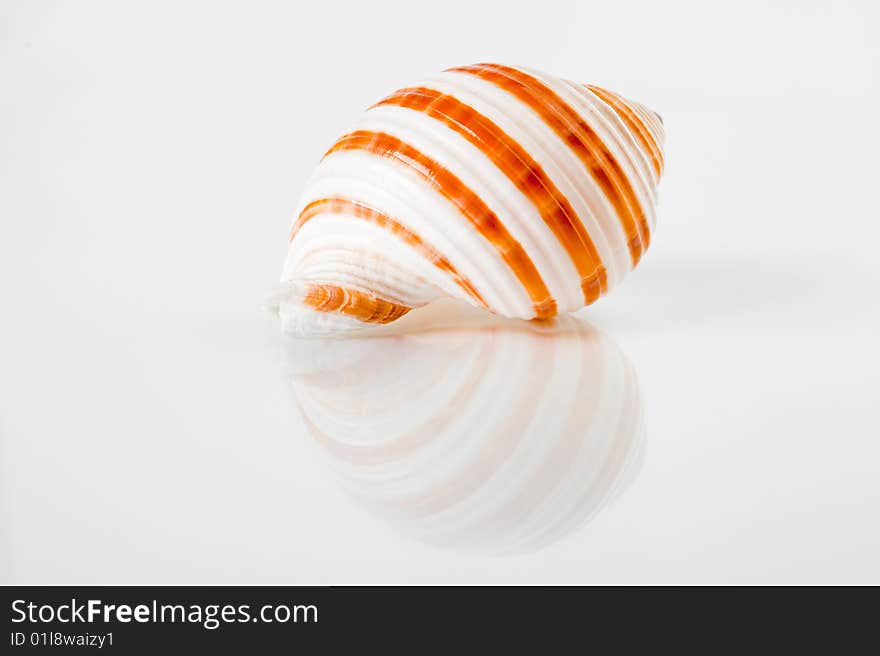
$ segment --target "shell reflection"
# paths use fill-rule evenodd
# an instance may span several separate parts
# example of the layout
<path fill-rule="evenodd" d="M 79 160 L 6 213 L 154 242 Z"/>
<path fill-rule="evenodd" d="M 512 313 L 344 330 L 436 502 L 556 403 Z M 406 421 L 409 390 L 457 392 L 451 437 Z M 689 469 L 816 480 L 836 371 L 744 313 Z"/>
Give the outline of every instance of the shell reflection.
<path fill-rule="evenodd" d="M 590 325 L 572 318 L 561 318 L 552 327 L 491 319 L 478 326 L 434 329 L 426 332 L 370 339 L 294 342 L 289 345 L 294 388 L 305 422 L 347 490 L 359 503 L 410 535 L 431 544 L 499 553 L 537 550 L 578 529 L 630 483 L 640 460 L 643 438 L 639 389 L 633 368 L 617 346 Z"/>

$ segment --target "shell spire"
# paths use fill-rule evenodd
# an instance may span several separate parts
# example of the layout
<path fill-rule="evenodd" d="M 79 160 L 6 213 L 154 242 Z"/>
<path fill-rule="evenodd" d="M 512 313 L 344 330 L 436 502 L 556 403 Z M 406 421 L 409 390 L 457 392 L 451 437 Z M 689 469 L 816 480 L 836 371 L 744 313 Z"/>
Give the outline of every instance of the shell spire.
<path fill-rule="evenodd" d="M 642 105 L 598 86 L 578 84 L 523 67 L 480 64 L 455 68 L 391 94 L 368 109 L 354 129 L 337 140 L 322 158 L 296 209 L 288 253 L 276 302 L 285 330 L 302 334 L 325 334 L 388 323 L 438 298 L 452 297 L 507 317 L 527 319 L 547 318 L 591 304 L 615 286 L 639 262 L 650 243 L 655 224 L 656 189 L 663 170 L 663 123 L 659 116 Z"/>

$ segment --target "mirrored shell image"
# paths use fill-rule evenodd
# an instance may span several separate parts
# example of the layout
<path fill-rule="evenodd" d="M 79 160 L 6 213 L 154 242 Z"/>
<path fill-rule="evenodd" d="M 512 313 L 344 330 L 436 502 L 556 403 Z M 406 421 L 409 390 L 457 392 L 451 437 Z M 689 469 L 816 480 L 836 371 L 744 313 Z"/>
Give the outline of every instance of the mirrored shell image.
<path fill-rule="evenodd" d="M 354 502 L 398 533 L 445 550 L 501 555 L 535 552 L 575 534 L 627 491 L 636 478 L 644 456 L 645 436 L 640 388 L 633 365 L 612 340 L 584 321 L 563 316 L 552 326 L 490 317 L 486 320 L 436 318 L 439 325 L 392 336 L 369 339 L 289 339 L 287 357 L 293 396 L 321 457 Z"/>

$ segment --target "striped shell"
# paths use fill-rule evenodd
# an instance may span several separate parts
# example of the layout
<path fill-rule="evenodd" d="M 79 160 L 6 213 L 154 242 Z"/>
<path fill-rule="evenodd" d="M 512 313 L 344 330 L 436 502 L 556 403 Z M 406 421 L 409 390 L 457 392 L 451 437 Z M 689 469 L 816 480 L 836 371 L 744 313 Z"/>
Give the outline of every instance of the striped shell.
<path fill-rule="evenodd" d="M 656 191 L 663 165 L 663 126 L 659 116 L 641 105 L 599 87 L 578 84 L 529 69 L 490 63 L 450 69 L 417 85 L 401 89 L 371 107 L 351 132 L 344 135 L 328 150 L 305 189 L 297 210 L 277 301 L 284 329 L 303 334 L 321 334 L 394 321 L 413 309 L 441 297 L 457 298 L 504 316 L 527 319 L 546 318 L 590 305 L 619 282 L 641 260 L 654 230 Z"/>
<path fill-rule="evenodd" d="M 549 331 L 543 325 L 500 323 L 483 327 L 457 326 L 370 340 L 288 340 L 294 391 L 306 425 L 342 486 L 361 505 L 408 536 L 443 547 L 497 553 L 535 551 L 577 530 L 628 487 L 640 467 L 644 437 L 639 388 L 633 367 L 614 343 L 584 322 L 563 316 Z"/>

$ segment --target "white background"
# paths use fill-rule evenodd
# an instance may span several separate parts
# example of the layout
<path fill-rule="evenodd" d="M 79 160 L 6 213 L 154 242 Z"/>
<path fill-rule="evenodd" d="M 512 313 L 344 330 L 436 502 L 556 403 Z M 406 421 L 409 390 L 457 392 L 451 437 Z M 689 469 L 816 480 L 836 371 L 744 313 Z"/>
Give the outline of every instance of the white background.
<path fill-rule="evenodd" d="M 186 582 L 324 583 L 391 582 L 880 582 L 880 461 L 877 275 L 880 15 L 874 2 L 514 2 L 60 3 L 6 1 L 0 11 L 0 581 L 37 583 Z M 637 370 L 644 399 L 646 451 L 642 470 L 623 495 L 582 529 L 534 554 L 507 557 L 475 556 L 422 544 L 380 522 L 344 494 L 307 435 L 286 377 L 277 322 L 259 307 L 280 272 L 292 208 L 312 165 L 361 110 L 390 91 L 446 67 L 487 60 L 523 64 L 613 89 L 655 108 L 665 119 L 667 161 L 656 235 L 646 259 L 626 283 L 582 316 L 616 342 Z"/>

